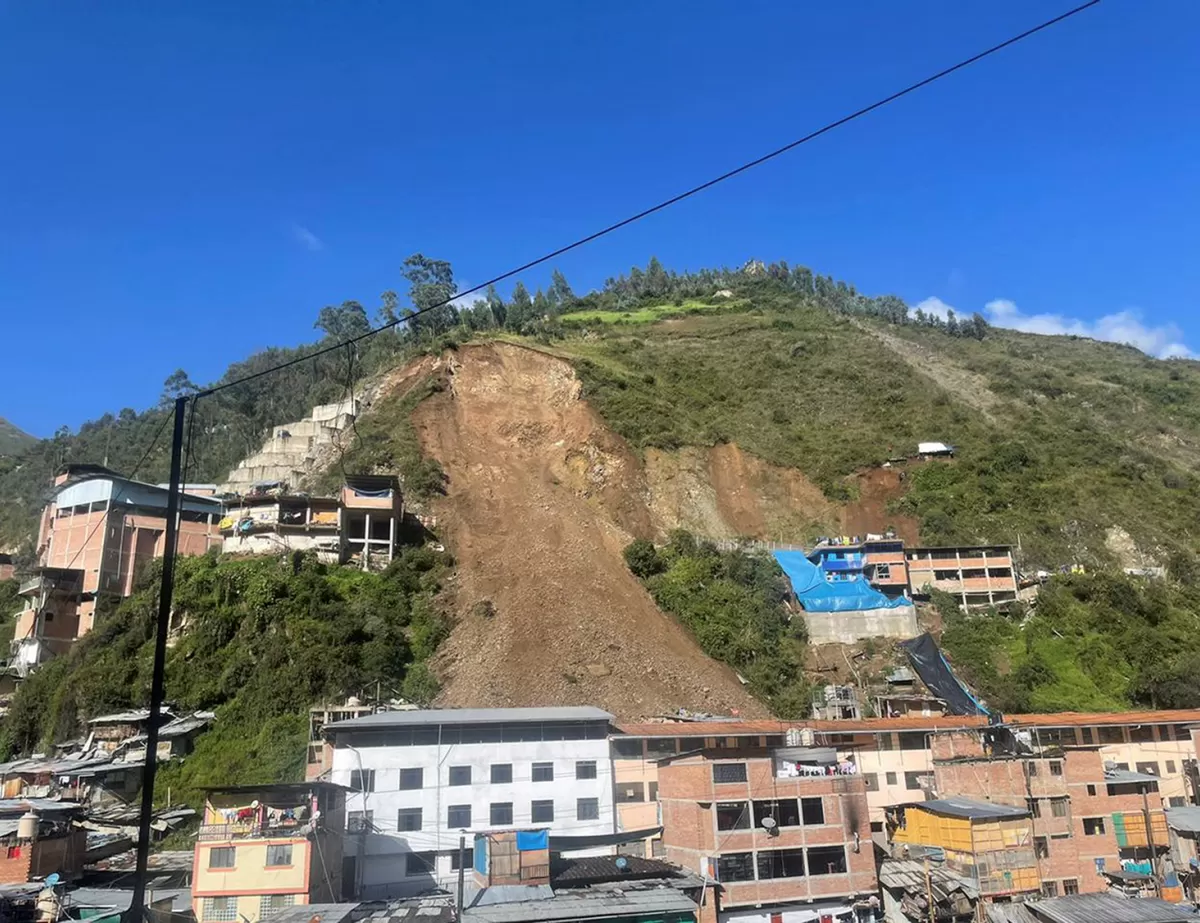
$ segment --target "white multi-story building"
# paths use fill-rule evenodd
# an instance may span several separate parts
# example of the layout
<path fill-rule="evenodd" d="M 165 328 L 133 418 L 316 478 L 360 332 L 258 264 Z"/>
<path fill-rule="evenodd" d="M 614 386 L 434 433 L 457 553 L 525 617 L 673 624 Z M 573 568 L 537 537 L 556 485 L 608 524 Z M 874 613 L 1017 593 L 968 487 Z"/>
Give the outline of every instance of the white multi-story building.
<path fill-rule="evenodd" d="M 333 747 L 331 781 L 351 788 L 347 799 L 348 857 L 353 855 L 353 876 L 362 898 L 400 897 L 452 883 L 457 877 L 460 839 L 466 833 L 468 871 L 474 834 L 494 829 L 547 828 L 552 837 L 611 836 L 615 830 L 613 785 L 608 737 L 613 716 L 595 707 L 557 707 L 553 708 L 421 710 L 378 713 L 327 725 L 323 732 Z"/>

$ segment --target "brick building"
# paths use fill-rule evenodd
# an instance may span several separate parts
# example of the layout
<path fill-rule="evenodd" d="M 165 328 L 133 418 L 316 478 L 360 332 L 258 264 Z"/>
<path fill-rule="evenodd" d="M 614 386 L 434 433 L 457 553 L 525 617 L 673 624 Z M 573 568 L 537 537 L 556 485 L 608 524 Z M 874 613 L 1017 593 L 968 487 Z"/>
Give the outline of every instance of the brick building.
<path fill-rule="evenodd" d="M 1027 742 L 1014 739 L 1005 729 L 978 731 L 947 731 L 931 735 L 935 790 L 940 794 L 963 795 L 1029 811 L 1032 842 L 1044 896 L 1105 891 L 1109 883 L 1101 872 L 1121 871 L 1123 861 L 1157 869 L 1170 844 L 1156 775 L 1132 770 L 1126 765 L 1104 760 L 1097 745 L 1084 746 L 1073 741 L 1065 745 L 1060 736 L 1046 742 L 1031 734 Z"/>
<path fill-rule="evenodd" d="M 0 800 L 0 885 L 20 884 L 57 873 L 63 881 L 72 882 L 82 873 L 86 850 L 86 831 L 74 824 L 83 817 L 81 807 L 75 803 L 43 799 Z"/>
<path fill-rule="evenodd" d="M 877 882 L 864 783 L 849 764 L 838 765 L 834 750 L 826 748 L 756 746 L 735 751 L 712 749 L 667 755 L 659 759 L 657 794 L 663 822 L 663 846 L 668 860 L 721 882 L 721 908 L 732 911 L 757 908 L 778 922 L 792 913 L 809 920 L 813 913 L 836 916 L 865 911 L 874 903 Z"/>

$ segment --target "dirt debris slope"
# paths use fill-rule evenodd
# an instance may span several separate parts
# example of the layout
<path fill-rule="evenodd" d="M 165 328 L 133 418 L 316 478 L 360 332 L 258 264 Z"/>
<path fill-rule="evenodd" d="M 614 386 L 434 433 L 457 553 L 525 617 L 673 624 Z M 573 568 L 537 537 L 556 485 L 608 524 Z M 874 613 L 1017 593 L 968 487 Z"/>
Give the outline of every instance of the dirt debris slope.
<path fill-rule="evenodd" d="M 523 706 L 595 703 L 623 717 L 642 717 L 684 708 L 762 716 L 766 709 L 749 695 L 732 671 L 707 657 L 684 628 L 661 612 L 625 564 L 621 551 L 634 535 L 652 536 L 657 530 L 645 502 L 647 488 L 639 460 L 579 398 L 579 383 L 568 363 L 532 350 L 497 343 L 463 347 L 450 365 L 449 388 L 422 403 L 413 416 L 425 452 L 440 462 L 448 477 L 446 497 L 439 504 L 439 531 L 458 560 L 455 628 L 439 653 L 437 667 L 444 686 L 440 699 L 444 705 Z"/>

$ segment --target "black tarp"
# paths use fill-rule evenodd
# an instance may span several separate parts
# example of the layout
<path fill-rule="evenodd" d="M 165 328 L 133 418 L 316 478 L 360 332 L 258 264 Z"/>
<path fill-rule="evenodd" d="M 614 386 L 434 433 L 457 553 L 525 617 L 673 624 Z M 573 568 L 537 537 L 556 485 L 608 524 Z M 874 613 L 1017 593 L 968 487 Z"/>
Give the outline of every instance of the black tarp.
<path fill-rule="evenodd" d="M 662 826 L 648 829 L 607 834 L 568 836 L 553 835 L 549 837 L 549 848 L 551 852 L 558 852 L 614 846 L 646 839 L 662 833 Z"/>
<path fill-rule="evenodd" d="M 900 646 L 904 648 L 913 667 L 923 682 L 935 696 L 944 701 L 952 714 L 961 715 L 990 715 L 989 711 L 972 695 L 954 674 L 931 635 L 927 632 L 917 638 L 902 642 Z"/>

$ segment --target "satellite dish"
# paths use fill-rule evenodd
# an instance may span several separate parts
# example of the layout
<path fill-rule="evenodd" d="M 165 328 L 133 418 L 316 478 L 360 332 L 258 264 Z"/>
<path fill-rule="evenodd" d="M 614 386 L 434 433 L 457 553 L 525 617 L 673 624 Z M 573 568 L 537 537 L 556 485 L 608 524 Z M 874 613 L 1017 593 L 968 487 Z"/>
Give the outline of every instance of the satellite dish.
<path fill-rule="evenodd" d="M 58 885 L 61 879 L 59 873 L 53 873 L 45 877 L 44 883 L 47 888 L 52 888 Z"/>
<path fill-rule="evenodd" d="M 768 831 L 774 831 L 777 827 L 777 821 L 772 817 L 768 816 L 761 819 L 761 826 Z"/>
<path fill-rule="evenodd" d="M 623 872 L 628 870 L 628 866 L 629 864 L 627 858 L 623 856 L 618 856 L 615 860 L 615 865 L 617 869 Z"/>

